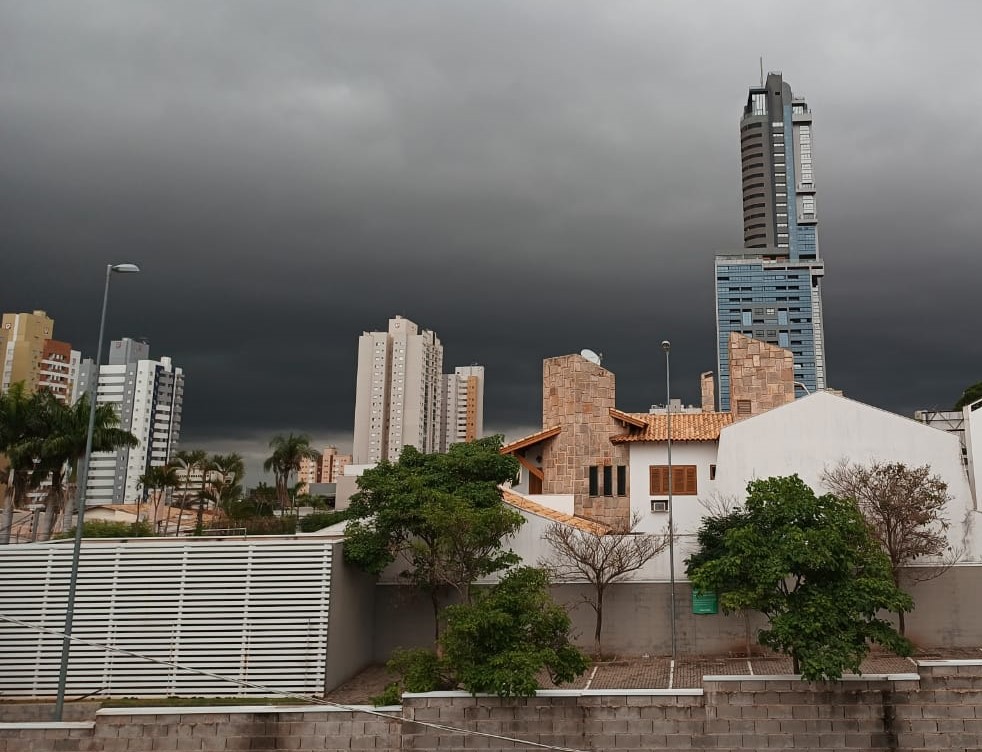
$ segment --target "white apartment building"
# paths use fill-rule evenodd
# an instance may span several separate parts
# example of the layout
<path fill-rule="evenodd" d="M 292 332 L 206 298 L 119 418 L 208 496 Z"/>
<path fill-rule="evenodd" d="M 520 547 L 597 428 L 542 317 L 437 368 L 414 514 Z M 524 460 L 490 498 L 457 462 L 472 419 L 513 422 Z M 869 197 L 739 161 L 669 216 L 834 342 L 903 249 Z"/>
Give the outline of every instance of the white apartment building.
<path fill-rule="evenodd" d="M 420 329 L 417 324 L 400 316 L 389 320 L 387 332 L 364 332 L 359 339 L 353 454 L 353 464 L 373 464 L 382 460 L 397 461 L 404 445 L 411 445 L 424 452 L 438 451 L 440 447 L 440 406 L 443 387 L 442 373 L 443 355 L 442 344 L 434 332 Z"/>
<path fill-rule="evenodd" d="M 134 434 L 139 442 L 137 446 L 116 451 L 93 453 L 86 489 L 86 505 L 130 503 L 140 498 L 143 492 L 138 480 L 150 466 L 166 465 L 176 451 L 180 433 L 184 383 L 183 369 L 173 366 L 171 358 L 150 359 L 148 345 L 128 338 L 111 342 L 109 363 L 101 366 L 97 384 L 97 404 L 114 404 L 120 419 L 120 426 Z M 78 394 L 86 394 L 96 369 L 92 360 L 86 358 L 80 370 Z"/>
<path fill-rule="evenodd" d="M 443 392 L 441 404 L 441 432 L 440 451 L 447 451 L 452 444 L 474 440 L 483 437 L 484 366 L 476 365 L 456 367 L 454 373 L 443 375 Z"/>

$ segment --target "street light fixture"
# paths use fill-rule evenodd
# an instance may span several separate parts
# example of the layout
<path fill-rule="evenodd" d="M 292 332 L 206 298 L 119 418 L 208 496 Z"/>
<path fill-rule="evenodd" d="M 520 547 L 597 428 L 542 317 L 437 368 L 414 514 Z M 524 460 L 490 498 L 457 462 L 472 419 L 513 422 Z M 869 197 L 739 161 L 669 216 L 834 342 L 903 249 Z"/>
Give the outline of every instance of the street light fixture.
<path fill-rule="evenodd" d="M 676 596 L 675 558 L 674 543 L 675 536 L 673 510 L 673 482 L 672 449 L 671 393 L 670 370 L 670 356 L 671 344 L 669 340 L 665 340 L 660 344 L 665 355 L 666 381 L 666 410 L 667 444 L 668 500 L 669 552 L 670 560 L 671 626 L 672 660 L 675 661 L 677 657 Z"/>
<path fill-rule="evenodd" d="M 89 406 L 89 416 L 85 450 L 77 480 L 76 511 L 76 524 L 64 628 L 60 668 L 54 716 L 55 721 L 62 721 L 66 687 L 81 546 L 85 504 L 85 495 L 92 450 L 98 386 L 110 282 L 113 273 L 136 273 L 140 271 L 137 265 L 128 263 L 107 265 L 96 357 L 94 370 L 88 386 Z"/>

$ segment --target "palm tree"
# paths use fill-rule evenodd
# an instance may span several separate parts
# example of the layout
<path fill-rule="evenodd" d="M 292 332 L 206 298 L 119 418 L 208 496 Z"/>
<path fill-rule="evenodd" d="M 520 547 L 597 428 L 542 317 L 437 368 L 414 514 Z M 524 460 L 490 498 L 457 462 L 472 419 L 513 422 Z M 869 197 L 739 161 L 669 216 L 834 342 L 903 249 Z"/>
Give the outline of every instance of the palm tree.
<path fill-rule="evenodd" d="M 224 455 L 218 454 L 212 455 L 211 460 L 212 473 L 213 477 L 210 483 L 207 498 L 215 503 L 218 508 L 227 516 L 231 504 L 241 498 L 242 494 L 241 481 L 245 473 L 244 460 L 237 452 Z"/>
<path fill-rule="evenodd" d="M 152 529 L 157 532 L 157 522 L 159 514 L 159 507 L 167 489 L 179 487 L 181 482 L 175 467 L 169 463 L 161 466 L 151 466 L 141 477 L 139 482 L 146 489 L 150 490 L 153 508 L 151 523 Z M 137 515 L 137 522 L 139 522 L 139 504 L 138 502 Z"/>
<path fill-rule="evenodd" d="M 300 469 L 302 459 L 318 460 L 322 455 L 310 446 L 310 437 L 304 434 L 296 435 L 291 433 L 287 436 L 275 435 L 268 445 L 273 450 L 271 456 L 266 459 L 263 465 L 264 471 L 274 473 L 277 495 L 281 509 L 285 510 L 289 503 L 288 484 L 291 474 Z"/>
<path fill-rule="evenodd" d="M 183 491 L 178 514 L 176 535 L 180 535 L 181 524 L 185 506 L 188 500 L 191 481 L 191 474 L 201 468 L 202 474 L 201 486 L 203 491 L 205 482 L 204 468 L 208 460 L 208 456 L 206 450 L 181 450 L 174 454 L 174 463 L 177 468 L 183 471 L 184 478 Z"/>
<path fill-rule="evenodd" d="M 201 484 L 197 492 L 197 512 L 195 530 L 195 534 L 200 536 L 203 532 L 203 513 L 206 501 L 210 499 L 211 494 L 210 487 L 214 479 L 212 476 L 215 470 L 214 462 L 211 457 L 206 457 L 199 466 L 202 477 Z"/>
<path fill-rule="evenodd" d="M 51 476 L 51 486 L 46 503 L 46 538 L 50 538 L 58 515 L 65 507 L 66 496 L 75 497 L 76 493 L 78 467 L 86 452 L 89 417 L 89 395 L 84 395 L 73 405 L 67 406 L 45 390 L 36 394 L 37 408 L 37 419 L 44 438 L 39 445 L 40 471 Z M 119 426 L 119 418 L 113 405 L 107 403 L 96 406 L 92 448 L 92 452 L 109 452 L 138 445 L 137 437 Z M 63 531 L 70 527 L 71 514 L 66 512 L 63 519 Z M 68 481 L 66 494 L 65 481 L 66 473 Z"/>
<path fill-rule="evenodd" d="M 14 510 L 21 505 L 32 480 L 31 475 L 34 468 L 34 460 L 39 451 L 38 442 L 41 434 L 38 428 L 38 403 L 34 396 L 28 393 L 23 382 L 17 382 L 10 387 L 6 393 L 0 394 L 0 451 L 6 455 L 9 473 L 4 502 L 3 518 L 0 524 L 0 544 L 9 544 L 13 525 Z"/>

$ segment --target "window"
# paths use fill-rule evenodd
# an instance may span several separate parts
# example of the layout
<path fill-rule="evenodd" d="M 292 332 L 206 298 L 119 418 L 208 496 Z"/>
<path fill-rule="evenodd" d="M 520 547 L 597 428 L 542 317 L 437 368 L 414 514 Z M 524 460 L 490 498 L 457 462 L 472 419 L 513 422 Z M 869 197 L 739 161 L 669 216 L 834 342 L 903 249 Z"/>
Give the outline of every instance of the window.
<path fill-rule="evenodd" d="M 710 480 L 715 480 L 716 476 L 716 464 L 712 464 L 710 465 L 709 476 Z"/>
<path fill-rule="evenodd" d="M 627 484 L 627 467 L 623 465 L 619 465 L 617 468 L 617 477 L 616 475 L 617 484 L 616 495 L 621 497 L 626 496 L 627 492 L 626 490 Z"/>
<path fill-rule="evenodd" d="M 672 465 L 672 495 L 697 495 L 697 473 L 695 465 Z M 649 466 L 650 482 L 650 495 L 665 495 L 669 494 L 668 465 Z"/>
<path fill-rule="evenodd" d="M 599 495 L 598 468 L 597 466 L 589 466 L 589 484 L 588 495 L 592 497 Z"/>
<path fill-rule="evenodd" d="M 613 476 L 613 468 L 609 465 L 603 466 L 603 496 L 613 496 L 613 484 L 612 480 Z"/>

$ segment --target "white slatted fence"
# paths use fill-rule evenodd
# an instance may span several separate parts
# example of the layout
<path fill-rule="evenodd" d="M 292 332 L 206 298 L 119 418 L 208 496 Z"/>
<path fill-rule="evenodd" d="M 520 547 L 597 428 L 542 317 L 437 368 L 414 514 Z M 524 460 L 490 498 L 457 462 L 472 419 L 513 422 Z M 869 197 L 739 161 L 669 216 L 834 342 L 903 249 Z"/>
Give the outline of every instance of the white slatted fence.
<path fill-rule="evenodd" d="M 153 539 L 83 543 L 73 630 L 74 636 L 227 677 L 292 692 L 321 693 L 324 686 L 332 559 L 336 541 L 255 538 L 239 540 Z M 255 689 L 74 642 L 71 651 L 67 696 L 74 697 L 94 693 L 116 696 L 221 696 L 269 694 Z M 72 552 L 71 544 L 31 544 L 0 547 L 0 613 L 59 632 L 63 630 Z M 56 693 L 62 638 L 0 621 L 0 697 L 46 697 Z"/>

